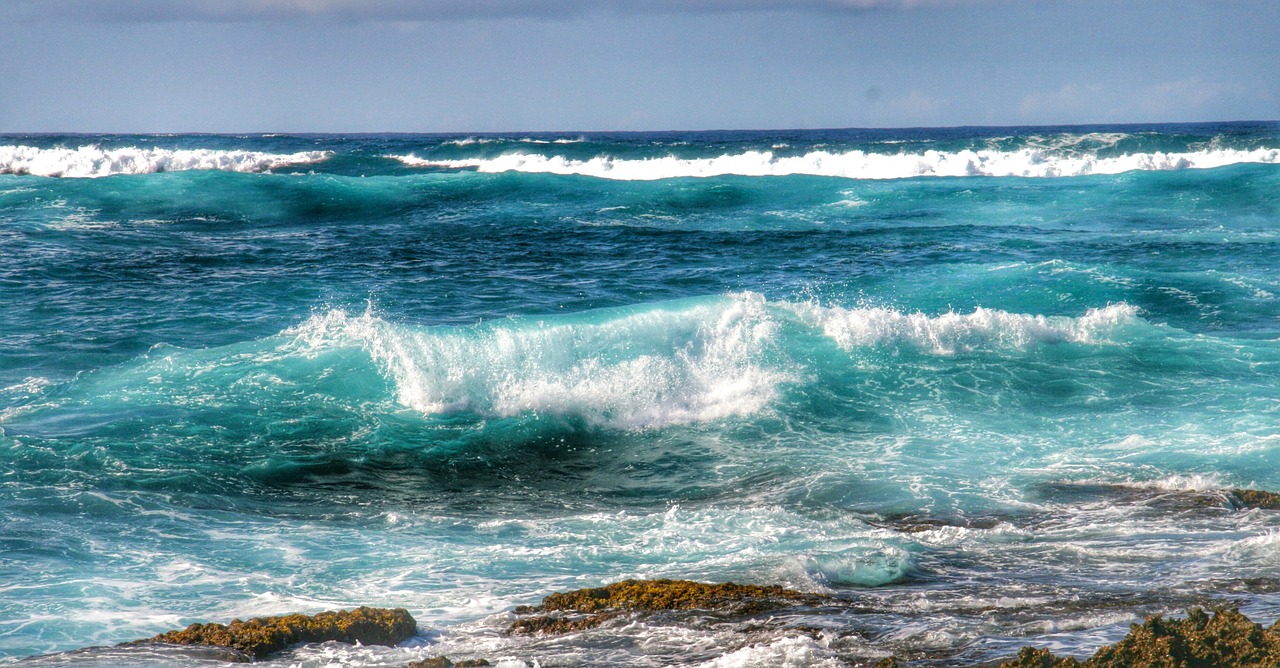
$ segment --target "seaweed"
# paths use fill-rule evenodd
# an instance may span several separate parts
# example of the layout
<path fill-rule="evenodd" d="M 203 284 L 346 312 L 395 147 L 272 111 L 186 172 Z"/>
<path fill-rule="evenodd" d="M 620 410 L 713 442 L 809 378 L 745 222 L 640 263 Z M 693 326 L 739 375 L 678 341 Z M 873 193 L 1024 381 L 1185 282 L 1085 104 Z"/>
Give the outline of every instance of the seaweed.
<path fill-rule="evenodd" d="M 167 632 L 135 643 L 164 643 L 184 645 L 201 645 L 231 648 L 254 658 L 261 658 L 297 643 L 334 641 L 365 644 L 394 645 L 416 634 L 417 628 L 416 622 L 407 610 L 361 607 L 350 611 L 341 610 L 310 615 L 297 614 L 254 618 L 244 621 L 236 619 L 226 625 L 217 623 L 193 624 L 184 629 Z"/>
<path fill-rule="evenodd" d="M 517 620 L 508 630 L 513 633 L 543 633 L 558 634 L 593 628 L 623 613 L 632 612 L 650 613 L 679 610 L 707 610 L 741 616 L 747 616 L 799 603 L 815 603 L 823 597 L 774 586 L 747 585 L 734 583 L 707 584 L 684 580 L 659 579 L 655 580 L 627 580 L 600 587 L 550 594 L 537 607 L 523 606 L 515 610 L 516 614 L 524 615 L 536 613 L 579 613 L 587 616 L 544 615 Z"/>
<path fill-rule="evenodd" d="M 999 664 L 1002 668 L 1274 668 L 1280 664 L 1280 625 L 1265 629 L 1234 609 L 1220 610 L 1211 615 L 1200 608 L 1190 610 L 1186 619 L 1171 620 L 1158 616 L 1149 617 L 1142 625 L 1134 624 L 1126 637 L 1116 644 L 1103 647 L 1092 657 L 1083 661 L 1055 656 L 1045 649 L 1023 648 L 1015 660 Z"/>

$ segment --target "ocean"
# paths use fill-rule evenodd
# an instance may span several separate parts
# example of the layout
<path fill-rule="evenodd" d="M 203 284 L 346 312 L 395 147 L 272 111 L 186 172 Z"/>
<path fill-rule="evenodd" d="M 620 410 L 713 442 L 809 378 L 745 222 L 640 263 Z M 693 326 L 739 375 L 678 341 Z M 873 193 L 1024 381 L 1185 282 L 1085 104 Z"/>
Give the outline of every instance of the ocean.
<path fill-rule="evenodd" d="M 966 666 L 1007 656 L 1028 645 L 1087 655 L 1151 613 L 1181 614 L 1191 605 L 1233 605 L 1268 626 L 1280 616 L 1280 511 L 1239 508 L 1226 489 L 1280 490 L 1280 122 L 1213 124 L 863 130 L 407 135 L 0 135 L 0 665 L 224 665 L 198 651 L 111 646 L 193 623 L 367 605 L 410 609 L 422 632 L 399 648 L 309 644 L 266 661 L 277 666 L 395 666 L 438 654 L 508 666 L 858 666 L 892 654 L 922 666 Z M 831 596 L 831 606 L 754 621 L 629 619 L 566 636 L 508 635 L 513 609 L 552 593 L 633 578 L 669 578 L 776 585 Z"/>

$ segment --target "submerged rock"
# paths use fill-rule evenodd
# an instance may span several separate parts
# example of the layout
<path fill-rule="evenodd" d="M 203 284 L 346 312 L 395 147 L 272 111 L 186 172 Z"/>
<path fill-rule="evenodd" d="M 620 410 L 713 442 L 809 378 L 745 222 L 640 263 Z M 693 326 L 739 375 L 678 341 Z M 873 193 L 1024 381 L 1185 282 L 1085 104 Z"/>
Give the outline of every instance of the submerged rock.
<path fill-rule="evenodd" d="M 243 621 L 237 619 L 225 625 L 216 623 L 193 624 L 182 630 L 170 631 L 135 643 L 164 643 L 184 645 L 200 645 L 231 648 L 254 658 L 260 658 L 298 643 L 334 641 L 365 644 L 394 645 L 417 634 L 416 622 L 407 610 L 361 607 L 350 611 L 323 612 L 315 615 L 295 614 L 271 617 L 261 617 Z"/>
<path fill-rule="evenodd" d="M 603 587 L 577 590 L 549 595 L 536 607 L 522 606 L 514 611 L 519 615 L 542 613 L 579 613 L 534 616 L 518 620 L 508 629 L 513 633 L 564 633 L 592 628 L 624 613 L 633 612 L 649 613 L 678 610 L 705 610 L 745 616 L 800 603 L 815 603 L 823 597 L 774 586 L 745 585 L 733 583 L 707 584 L 684 580 L 626 580 Z"/>
<path fill-rule="evenodd" d="M 870 521 L 871 524 L 903 533 L 918 533 L 945 528 L 961 528 L 973 530 L 987 530 L 996 528 L 1008 521 L 997 517 L 939 517 L 917 514 L 888 515 L 881 521 Z"/>
<path fill-rule="evenodd" d="M 1157 486 L 1144 486 L 1133 484 L 1074 482 L 1050 482 L 1036 485 L 1033 489 L 1048 499 L 1060 502 L 1099 501 L 1147 506 L 1154 509 L 1170 511 L 1193 511 L 1199 509 L 1253 509 L 1280 510 L 1280 493 L 1262 490 L 1238 488 L 1222 489 L 1173 489 Z"/>
<path fill-rule="evenodd" d="M 1253 622 L 1236 610 L 1223 610 L 1210 615 L 1200 608 L 1191 610 L 1184 620 L 1167 620 L 1160 616 L 1151 617 L 1142 625 L 1132 625 L 1130 633 L 1118 643 L 1103 647 L 1092 658 L 1082 661 L 1067 657 L 1056 657 L 1047 650 L 1024 648 L 1015 660 L 1000 664 L 1001 668 L 1272 668 L 1280 666 L 1280 623 L 1268 630 Z"/>

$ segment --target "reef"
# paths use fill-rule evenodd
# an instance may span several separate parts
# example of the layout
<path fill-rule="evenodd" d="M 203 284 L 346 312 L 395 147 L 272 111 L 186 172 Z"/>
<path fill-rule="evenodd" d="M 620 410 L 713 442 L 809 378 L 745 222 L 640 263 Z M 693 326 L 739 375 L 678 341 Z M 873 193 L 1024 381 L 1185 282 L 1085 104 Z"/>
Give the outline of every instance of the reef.
<path fill-rule="evenodd" d="M 824 597 L 773 586 L 748 585 L 733 583 L 707 584 L 684 580 L 626 580 L 603 587 L 549 594 L 537 607 L 521 606 L 514 611 L 518 615 L 537 615 L 517 620 L 508 630 L 513 633 L 534 633 L 555 634 L 590 629 L 625 613 L 651 613 L 682 610 L 706 610 L 736 616 L 748 616 L 791 605 L 819 602 Z"/>
<path fill-rule="evenodd" d="M 394 645 L 417 634 L 417 623 L 407 610 L 360 607 L 350 611 L 341 610 L 310 615 L 295 614 L 254 618 L 244 621 L 236 619 L 225 625 L 216 623 L 193 624 L 184 629 L 167 632 L 135 643 L 160 643 L 222 647 L 233 649 L 252 659 L 259 659 L 298 643 L 334 641 L 365 644 Z"/>
<path fill-rule="evenodd" d="M 1275 668 L 1280 665 L 1280 622 L 1266 630 L 1236 610 L 1219 610 L 1212 615 L 1196 607 L 1183 620 L 1167 620 L 1160 616 L 1149 617 L 1142 625 L 1133 624 L 1130 633 L 1118 643 L 1103 647 L 1094 656 L 1082 661 L 1068 657 L 1057 657 L 1045 649 L 1023 648 L 1015 660 L 999 664 L 1000 668 Z"/>

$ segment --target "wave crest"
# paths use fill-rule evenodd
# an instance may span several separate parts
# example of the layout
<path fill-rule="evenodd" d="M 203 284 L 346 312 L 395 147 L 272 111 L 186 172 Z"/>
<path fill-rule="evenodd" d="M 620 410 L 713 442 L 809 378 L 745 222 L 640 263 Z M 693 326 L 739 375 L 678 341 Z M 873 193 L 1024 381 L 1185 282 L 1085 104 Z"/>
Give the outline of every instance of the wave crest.
<path fill-rule="evenodd" d="M 335 346 L 359 346 L 369 353 L 384 375 L 394 383 L 397 400 L 404 406 L 430 415 L 463 411 L 503 418 L 528 413 L 578 417 L 594 425 L 628 429 L 698 422 L 757 413 L 774 399 L 778 385 L 790 378 L 785 372 L 769 368 L 762 359 L 778 331 L 760 295 L 746 295 L 682 308 L 651 309 L 603 319 L 508 324 L 460 329 L 416 329 L 395 325 L 373 315 L 352 316 L 340 310 L 318 315 L 286 332 L 300 350 L 317 350 Z"/>
<path fill-rule="evenodd" d="M 803 304 L 792 306 L 801 320 L 820 330 L 843 349 L 892 344 L 904 344 L 936 354 L 950 354 L 994 347 L 1021 349 L 1037 343 L 1075 343 L 1092 344 L 1109 342 L 1120 327 L 1137 320 L 1138 309 L 1126 302 L 1086 311 L 1081 317 L 1049 316 L 1013 313 L 980 307 L 967 314 L 950 312 L 933 317 L 919 312 L 905 313 L 883 308 L 864 308 L 850 309 Z"/>
<path fill-rule="evenodd" d="M 18 145 L 0 146 L 0 174 L 10 174 L 52 177 L 87 178 L 127 174 L 147 174 L 170 171 L 213 170 L 240 172 L 263 172 L 290 165 L 313 163 L 327 159 L 333 153 L 326 151 L 314 151 L 279 154 L 239 150 L 136 148 L 105 149 L 95 146 L 84 146 L 76 148 L 42 148 Z"/>
<path fill-rule="evenodd" d="M 387 156 L 410 166 L 476 170 L 489 173 L 520 172 L 591 176 L 605 179 L 642 181 L 684 177 L 813 175 L 857 179 L 895 179 L 927 176 L 944 177 L 1063 177 L 1130 172 L 1212 168 L 1241 163 L 1280 164 L 1280 149 L 1264 148 L 1249 150 L 1218 149 L 1189 152 L 1136 153 L 1112 157 L 1062 154 L 1049 149 L 1029 148 L 1011 151 L 990 150 L 928 151 L 917 153 L 882 154 L 855 150 L 844 152 L 813 151 L 799 156 L 778 156 L 770 151 L 751 151 L 708 158 L 685 159 L 673 156 L 639 159 L 618 159 L 605 155 L 583 160 L 533 153 L 511 153 L 492 158 L 474 158 L 451 160 L 429 160 L 410 155 Z"/>

